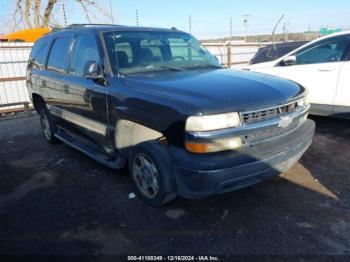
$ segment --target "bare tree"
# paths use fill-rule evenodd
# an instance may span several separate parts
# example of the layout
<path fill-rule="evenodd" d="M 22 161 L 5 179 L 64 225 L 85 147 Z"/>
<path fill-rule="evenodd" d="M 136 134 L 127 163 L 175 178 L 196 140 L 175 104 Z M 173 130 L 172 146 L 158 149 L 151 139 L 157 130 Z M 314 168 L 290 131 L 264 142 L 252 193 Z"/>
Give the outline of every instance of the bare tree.
<path fill-rule="evenodd" d="M 49 24 L 52 11 L 54 7 L 57 2 L 57 0 L 48 0 L 43 17 L 41 25 L 43 27 L 47 27 Z"/>
<path fill-rule="evenodd" d="M 53 11 L 58 4 L 64 0 L 14 0 L 15 6 L 13 13 L 12 19 L 14 23 L 14 27 L 18 27 L 21 25 L 26 28 L 41 27 L 57 26 L 60 19 L 52 19 Z M 92 0 L 75 0 L 81 7 L 85 15 L 87 22 L 91 23 L 94 20 L 98 20 L 98 16 L 102 16 L 111 19 L 111 15 L 102 8 L 96 1 Z M 63 18 L 63 14 L 59 16 Z"/>
<path fill-rule="evenodd" d="M 35 27 L 39 27 L 40 26 L 39 22 L 40 24 L 40 12 L 41 0 L 34 0 L 34 25 Z"/>
<path fill-rule="evenodd" d="M 30 10 L 31 0 L 25 0 L 24 18 L 24 20 L 28 28 L 32 28 L 33 27 L 31 22 L 30 19 Z"/>

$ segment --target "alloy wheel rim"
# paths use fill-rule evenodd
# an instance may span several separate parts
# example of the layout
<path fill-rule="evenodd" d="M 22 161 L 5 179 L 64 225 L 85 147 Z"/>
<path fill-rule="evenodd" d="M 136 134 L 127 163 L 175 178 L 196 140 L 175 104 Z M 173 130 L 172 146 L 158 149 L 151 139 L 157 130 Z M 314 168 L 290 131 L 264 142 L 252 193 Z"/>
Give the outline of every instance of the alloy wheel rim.
<path fill-rule="evenodd" d="M 139 190 L 142 194 L 150 199 L 152 199 L 156 197 L 159 191 L 159 178 L 158 171 L 152 160 L 144 154 L 137 154 L 134 159 L 132 164 L 133 173 L 132 171 L 133 178 Z"/>
<path fill-rule="evenodd" d="M 49 123 L 47 118 L 45 114 L 43 114 L 42 117 L 42 126 L 43 132 L 46 138 L 49 139 L 50 139 L 51 135 L 51 132 Z"/>

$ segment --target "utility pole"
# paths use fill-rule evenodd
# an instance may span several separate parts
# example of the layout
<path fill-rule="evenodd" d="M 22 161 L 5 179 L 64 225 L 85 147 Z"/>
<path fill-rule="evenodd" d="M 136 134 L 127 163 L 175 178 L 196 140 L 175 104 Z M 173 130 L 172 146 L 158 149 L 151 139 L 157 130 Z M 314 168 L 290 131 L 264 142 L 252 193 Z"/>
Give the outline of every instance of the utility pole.
<path fill-rule="evenodd" d="M 139 26 L 139 14 L 137 8 L 136 10 L 136 24 L 138 28 Z"/>
<path fill-rule="evenodd" d="M 308 40 L 311 41 L 311 26 L 309 23 L 308 34 L 309 32 L 308 36 L 309 34 Z"/>
<path fill-rule="evenodd" d="M 245 42 L 247 42 L 247 33 L 249 22 L 250 15 L 248 14 L 244 15 L 243 16 L 243 23 L 245 30 Z"/>
<path fill-rule="evenodd" d="M 284 37 L 284 42 L 287 42 L 288 40 L 288 35 L 289 25 L 289 21 L 288 23 L 284 23 L 283 27 Z"/>
<path fill-rule="evenodd" d="M 65 9 L 65 5 L 63 2 L 62 5 L 63 15 L 64 19 L 65 27 L 67 27 L 67 21 Z"/>
<path fill-rule="evenodd" d="M 110 9 L 110 15 L 112 24 L 114 24 L 113 10 L 112 7 L 112 1 L 111 0 L 109 1 Z"/>
<path fill-rule="evenodd" d="M 188 18 L 189 28 L 189 33 L 192 34 L 192 20 L 191 13 Z"/>
<path fill-rule="evenodd" d="M 230 41 L 232 41 L 233 32 L 232 28 L 233 24 L 232 18 L 230 18 Z"/>

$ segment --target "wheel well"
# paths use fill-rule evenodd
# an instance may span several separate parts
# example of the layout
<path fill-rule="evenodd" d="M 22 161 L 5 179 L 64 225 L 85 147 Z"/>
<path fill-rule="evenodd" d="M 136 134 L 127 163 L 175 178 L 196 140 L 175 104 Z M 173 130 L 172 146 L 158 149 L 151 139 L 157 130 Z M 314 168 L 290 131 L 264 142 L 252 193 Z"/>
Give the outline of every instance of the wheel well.
<path fill-rule="evenodd" d="M 44 107 L 45 107 L 45 103 L 43 99 L 40 95 L 36 94 L 33 94 L 32 97 L 33 104 L 36 111 L 40 114 L 41 109 Z"/>

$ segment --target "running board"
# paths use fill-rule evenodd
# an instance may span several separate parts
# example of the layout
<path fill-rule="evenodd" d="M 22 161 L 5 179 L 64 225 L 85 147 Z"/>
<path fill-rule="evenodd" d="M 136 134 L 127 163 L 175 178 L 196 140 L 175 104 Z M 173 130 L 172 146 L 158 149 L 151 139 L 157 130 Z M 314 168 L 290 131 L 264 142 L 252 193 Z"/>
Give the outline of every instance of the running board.
<path fill-rule="evenodd" d="M 124 167 L 126 161 L 122 159 L 118 158 L 114 160 L 109 156 L 97 150 L 78 140 L 72 136 L 66 131 L 62 129 L 58 128 L 57 133 L 55 133 L 55 137 L 57 138 L 66 144 L 77 150 L 81 152 L 98 162 L 110 168 L 115 169 L 120 169 Z"/>

